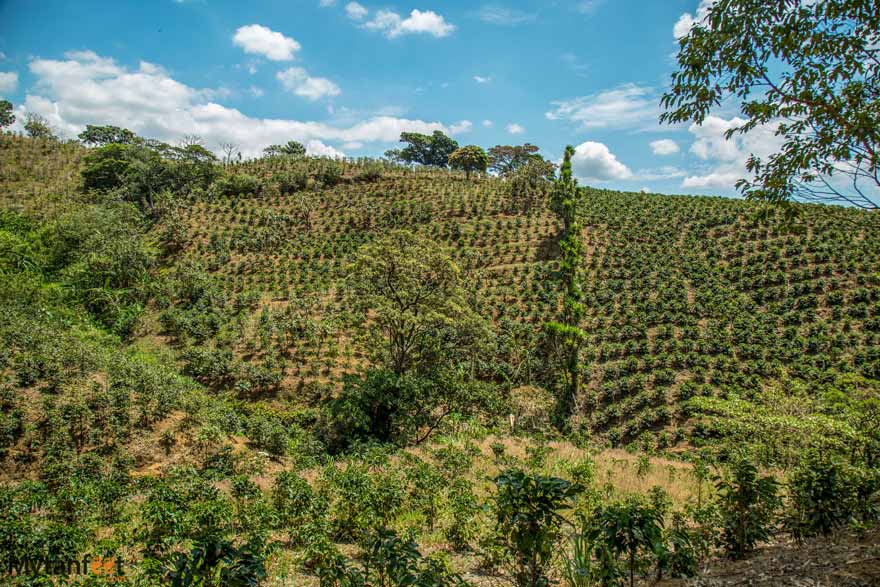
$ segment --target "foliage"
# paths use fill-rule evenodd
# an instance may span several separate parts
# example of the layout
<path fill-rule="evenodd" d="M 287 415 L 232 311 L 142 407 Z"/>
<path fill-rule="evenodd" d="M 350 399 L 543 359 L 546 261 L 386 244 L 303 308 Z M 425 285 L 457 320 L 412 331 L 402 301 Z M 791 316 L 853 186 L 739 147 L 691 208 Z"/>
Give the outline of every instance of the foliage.
<path fill-rule="evenodd" d="M 283 145 L 273 144 L 263 149 L 264 154 L 267 156 L 277 156 L 304 157 L 306 154 L 306 147 L 299 142 L 292 140 Z"/>
<path fill-rule="evenodd" d="M 559 512 L 571 506 L 571 500 L 580 488 L 562 479 L 528 474 L 518 469 L 510 469 L 498 476 L 495 481 L 498 490 L 495 498 L 496 530 L 497 538 L 511 559 L 513 580 L 519 587 L 538 587 L 549 585 L 548 567 L 555 553 L 555 548 L 563 521 Z"/>
<path fill-rule="evenodd" d="M 758 542 L 767 540 L 773 531 L 775 514 L 780 505 L 777 480 L 770 476 L 761 476 L 756 468 L 746 457 L 738 456 L 730 465 L 723 475 L 714 478 L 722 520 L 722 530 L 721 543 L 728 555 L 735 559 L 740 559 L 753 550 Z"/>
<path fill-rule="evenodd" d="M 11 126 L 15 122 L 16 118 L 13 112 L 13 106 L 11 102 L 7 100 L 0 100 L 0 128 Z"/>
<path fill-rule="evenodd" d="M 486 173 L 489 161 L 489 157 L 481 147 L 474 145 L 469 145 L 458 149 L 451 153 L 448 158 L 448 163 L 451 168 L 465 171 L 468 180 L 472 172 Z"/>
<path fill-rule="evenodd" d="M 399 141 L 408 145 L 402 149 L 387 152 L 386 156 L 402 162 L 444 168 L 448 166 L 450 155 L 459 148 L 458 143 L 440 131 L 434 131 L 431 136 L 413 132 L 402 132 Z"/>
<path fill-rule="evenodd" d="M 618 501 L 599 507 L 592 517 L 591 524 L 585 534 L 595 550 L 598 567 L 597 571 L 603 582 L 614 584 L 621 576 L 628 576 L 630 587 L 634 585 L 635 574 L 646 569 L 658 552 L 663 550 L 663 512 L 653 504 L 637 496 L 631 496 L 621 501 Z M 623 569 L 620 568 L 620 559 L 623 559 Z"/>
<path fill-rule="evenodd" d="M 381 361 L 398 376 L 408 372 L 427 372 L 457 357 L 472 361 L 487 328 L 481 318 L 470 308 L 462 286 L 460 270 L 448 253 L 426 239 L 407 231 L 393 231 L 377 241 L 361 248 L 351 269 L 351 291 L 354 306 L 370 311 L 376 324 L 375 333 L 385 341 L 375 347 Z"/>
<path fill-rule="evenodd" d="M 764 161 L 753 155 L 747 164 L 755 179 L 740 181 L 738 187 L 749 198 L 774 203 L 785 203 L 795 197 L 845 203 L 869 209 L 878 209 L 880 158 L 877 152 L 880 123 L 877 81 L 880 77 L 880 18 L 870 2 L 859 0 L 831 0 L 820 2 L 755 2 L 747 0 L 720 0 L 711 4 L 705 20 L 698 22 L 680 42 L 678 61 L 680 70 L 672 76 L 672 86 L 662 99 L 666 111 L 660 119 L 670 123 L 693 122 L 701 124 L 715 107 L 731 98 L 738 99 L 745 121 L 733 124 L 726 134 L 727 138 L 765 127 L 784 140 L 780 149 Z M 834 180 L 842 174 L 845 186 Z"/>
<path fill-rule="evenodd" d="M 84 144 L 102 147 L 111 144 L 120 144 L 129 145 L 139 141 L 139 137 L 130 130 L 110 125 L 103 126 L 91 125 L 86 125 L 86 129 L 77 136 Z"/>
<path fill-rule="evenodd" d="M 39 114 L 31 112 L 25 113 L 24 129 L 29 137 L 39 139 L 56 139 L 55 133 L 46 118 Z"/>
<path fill-rule="evenodd" d="M 489 149 L 488 153 L 489 159 L 489 168 L 503 177 L 511 176 L 533 162 L 546 163 L 542 157 L 538 155 L 539 147 L 528 143 L 520 146 L 497 145 Z"/>

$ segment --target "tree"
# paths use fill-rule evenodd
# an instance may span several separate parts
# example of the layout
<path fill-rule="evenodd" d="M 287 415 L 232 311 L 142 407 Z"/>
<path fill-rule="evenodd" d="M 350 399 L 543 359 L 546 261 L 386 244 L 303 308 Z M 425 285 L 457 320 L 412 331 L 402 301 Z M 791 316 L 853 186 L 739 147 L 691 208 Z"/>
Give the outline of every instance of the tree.
<path fill-rule="evenodd" d="M 581 323 L 585 315 L 581 277 L 583 261 L 583 245 L 580 224 L 580 213 L 584 191 L 577 186 L 577 181 L 573 178 L 571 160 L 575 152 L 573 147 L 567 145 L 559 176 L 553 187 L 551 206 L 563 222 L 563 229 L 559 243 L 561 254 L 559 276 L 564 289 L 562 314 L 559 321 L 551 321 L 545 326 L 563 365 L 563 378 L 564 395 L 559 402 L 559 415 L 564 415 L 577 399 L 579 393 L 581 364 L 580 355 L 587 336 L 581 328 Z"/>
<path fill-rule="evenodd" d="M 305 146 L 298 142 L 292 140 L 283 145 L 274 144 L 266 147 L 263 151 L 266 156 L 279 156 L 302 157 L 306 156 L 306 150 Z"/>
<path fill-rule="evenodd" d="M 223 154 L 223 158 L 222 160 L 224 165 L 230 165 L 235 158 L 236 154 L 240 155 L 239 147 L 240 146 L 234 143 L 229 142 L 225 143 L 221 143 L 220 147 Z"/>
<path fill-rule="evenodd" d="M 537 154 L 540 147 L 527 143 L 521 146 L 497 145 L 489 149 L 488 153 L 490 160 L 489 169 L 497 173 L 502 176 L 507 176 L 515 172 L 524 166 L 529 162 L 535 159 L 543 161 L 543 157 Z"/>
<path fill-rule="evenodd" d="M 510 198 L 510 207 L 514 210 L 529 211 L 550 194 L 556 169 L 554 164 L 539 157 L 535 157 L 530 159 L 523 165 L 507 175 L 506 187 Z"/>
<path fill-rule="evenodd" d="M 873 211 L 880 207 L 880 40 L 880 12 L 870 0 L 846 0 L 762 2 L 751 0 L 718 0 L 712 4 L 705 19 L 695 24 L 681 41 L 678 56 L 679 71 L 673 74 L 670 90 L 663 96 L 661 122 L 673 124 L 688 122 L 702 124 L 715 108 L 731 100 L 738 100 L 744 120 L 726 132 L 726 138 L 743 135 L 761 127 L 769 128 L 783 141 L 779 151 L 763 160 L 752 154 L 746 167 L 754 178 L 737 181 L 737 188 L 750 199 L 781 205 L 790 213 L 792 199 L 844 203 Z"/>
<path fill-rule="evenodd" d="M 24 128 L 28 135 L 33 138 L 37 138 L 52 139 L 56 138 L 54 133 L 47 119 L 38 114 L 29 112 L 25 114 L 25 119 Z"/>
<path fill-rule="evenodd" d="M 454 169 L 464 170 L 468 180 L 472 172 L 485 172 L 489 163 L 489 158 L 485 151 L 479 146 L 469 145 L 458 149 L 449 155 L 448 160 L 448 165 Z"/>
<path fill-rule="evenodd" d="M 85 130 L 78 135 L 78 138 L 87 145 L 102 146 L 110 144 L 120 144 L 127 145 L 136 143 L 138 139 L 137 135 L 131 131 L 127 129 L 114 126 L 105 126 L 87 125 Z"/>
<path fill-rule="evenodd" d="M 408 145 L 399 151 L 390 151 L 385 155 L 407 163 L 413 163 L 444 168 L 448 166 L 449 156 L 460 147 L 456 141 L 438 130 L 433 132 L 431 136 L 412 132 L 402 132 L 399 141 Z"/>
<path fill-rule="evenodd" d="M 0 128 L 11 126 L 15 122 L 16 118 L 13 112 L 13 104 L 7 100 L 0 100 Z"/>
<path fill-rule="evenodd" d="M 399 230 L 361 248 L 351 269 L 351 285 L 354 303 L 361 309 L 370 313 L 376 326 L 374 331 L 383 342 L 375 346 L 379 360 L 395 373 L 402 374 L 412 369 L 426 371 L 451 357 L 462 356 L 484 336 L 486 325 L 469 305 L 462 284 L 461 272 L 448 253 L 432 241 L 403 230 Z"/>

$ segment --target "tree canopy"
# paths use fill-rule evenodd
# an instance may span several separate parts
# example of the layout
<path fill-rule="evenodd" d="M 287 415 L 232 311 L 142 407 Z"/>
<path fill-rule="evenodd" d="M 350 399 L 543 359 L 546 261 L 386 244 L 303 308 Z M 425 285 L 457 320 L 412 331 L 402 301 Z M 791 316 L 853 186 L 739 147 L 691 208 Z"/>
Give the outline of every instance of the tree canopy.
<path fill-rule="evenodd" d="M 13 104 L 7 100 L 0 100 L 0 128 L 11 126 L 15 122 L 16 118 L 13 112 Z"/>
<path fill-rule="evenodd" d="M 760 127 L 770 128 L 783 143 L 777 152 L 764 159 L 751 155 L 747 167 L 753 178 L 740 180 L 737 186 L 748 198 L 782 205 L 796 199 L 844 203 L 867 209 L 880 208 L 880 159 L 877 147 L 880 140 L 880 12 L 873 0 L 845 0 L 766 2 L 751 0 L 718 0 L 711 6 L 705 19 L 696 23 L 681 41 L 678 56 L 679 71 L 673 74 L 671 87 L 662 99 L 662 122 L 673 124 L 691 122 L 699 124 L 724 103 L 737 101 L 745 120 L 727 131 L 727 138 L 746 134 Z"/>
<path fill-rule="evenodd" d="M 264 154 L 267 156 L 280 156 L 303 157 L 306 155 L 306 147 L 299 142 L 292 140 L 283 145 L 273 144 L 263 149 Z"/>
<path fill-rule="evenodd" d="M 536 159 L 544 161 L 542 156 L 538 155 L 539 147 L 526 142 L 526 144 L 518 146 L 504 145 L 497 145 L 489 149 L 488 154 L 490 159 L 488 168 L 502 176 L 507 176 L 515 172 L 524 166 L 530 161 Z"/>
<path fill-rule="evenodd" d="M 24 128 L 28 135 L 33 138 L 55 138 L 54 132 L 46 118 L 38 114 L 28 112 L 25 116 Z"/>
<path fill-rule="evenodd" d="M 136 134 L 128 129 L 110 125 L 87 125 L 85 130 L 77 136 L 84 144 L 98 146 L 103 146 L 109 144 L 132 144 L 137 142 L 139 138 Z"/>
<path fill-rule="evenodd" d="M 489 162 L 489 158 L 487 154 L 481 147 L 474 145 L 470 145 L 458 149 L 449 155 L 448 161 L 451 168 L 465 171 L 468 180 L 472 172 L 486 172 Z"/>
<path fill-rule="evenodd" d="M 408 145 L 402 149 L 386 151 L 386 156 L 404 162 L 446 168 L 449 163 L 449 156 L 459 148 L 459 144 L 439 130 L 430 135 L 411 132 L 402 132 L 399 141 Z"/>

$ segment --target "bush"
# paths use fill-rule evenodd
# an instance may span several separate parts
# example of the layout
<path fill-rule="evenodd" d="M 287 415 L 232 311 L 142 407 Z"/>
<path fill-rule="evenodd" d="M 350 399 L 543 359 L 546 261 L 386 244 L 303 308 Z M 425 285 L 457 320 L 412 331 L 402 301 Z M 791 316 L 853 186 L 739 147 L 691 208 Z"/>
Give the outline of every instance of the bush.
<path fill-rule="evenodd" d="M 262 190 L 262 186 L 258 178 L 247 174 L 231 174 L 220 178 L 215 184 L 215 188 L 219 194 L 227 196 L 248 195 L 259 195 Z"/>
<path fill-rule="evenodd" d="M 788 504 L 785 528 L 798 540 L 820 534 L 828 536 L 834 530 L 843 526 L 854 516 L 855 502 L 854 481 L 850 474 L 850 468 L 832 455 L 811 451 L 791 475 L 788 482 Z"/>
<path fill-rule="evenodd" d="M 719 504 L 723 527 L 721 542 L 729 556 L 735 559 L 740 559 L 753 550 L 757 543 L 768 539 L 772 531 L 776 512 L 780 504 L 778 492 L 778 484 L 774 478 L 767 476 L 759 476 L 757 468 L 744 457 L 736 457 L 729 467 L 724 476 L 714 478 Z"/>
<path fill-rule="evenodd" d="M 528 474 L 520 470 L 512 469 L 504 472 L 496 478 L 497 493 L 495 497 L 496 525 L 497 541 L 506 552 L 510 561 L 513 580 L 518 587 L 545 587 L 549 585 L 548 566 L 554 554 L 563 521 L 559 511 L 571 507 L 571 499 L 578 491 L 578 487 L 563 479 Z"/>
<path fill-rule="evenodd" d="M 300 191 L 305 190 L 308 185 L 308 173 L 303 169 L 298 169 L 287 172 L 275 174 L 272 179 L 278 185 L 279 191 L 283 194 L 291 194 Z"/>

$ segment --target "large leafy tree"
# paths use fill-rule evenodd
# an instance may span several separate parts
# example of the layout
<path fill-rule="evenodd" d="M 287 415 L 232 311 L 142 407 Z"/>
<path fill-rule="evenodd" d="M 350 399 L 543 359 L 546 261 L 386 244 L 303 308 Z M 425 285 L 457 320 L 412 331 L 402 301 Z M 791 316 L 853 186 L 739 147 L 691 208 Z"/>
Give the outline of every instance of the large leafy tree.
<path fill-rule="evenodd" d="M 434 131 L 432 135 L 427 135 L 411 132 L 402 132 L 399 141 L 407 144 L 403 149 L 387 151 L 385 156 L 407 163 L 413 163 L 444 168 L 448 166 L 450 155 L 459 148 L 459 144 L 441 131 Z"/>
<path fill-rule="evenodd" d="M 740 180 L 736 186 L 750 199 L 785 205 L 795 199 L 844 203 L 867 209 L 880 207 L 880 158 L 877 151 L 880 138 L 880 11 L 875 0 L 824 0 L 820 2 L 804 0 L 717 0 L 709 7 L 708 14 L 681 39 L 678 57 L 679 71 L 673 74 L 671 87 L 663 97 L 661 122 L 674 123 L 694 122 L 700 125 L 714 109 L 736 100 L 746 120 L 727 132 L 727 138 L 767 126 L 783 141 L 780 150 L 763 160 L 753 155 L 746 166 L 754 178 Z"/>
<path fill-rule="evenodd" d="M 429 372 L 445 365 L 462 364 L 487 331 L 484 322 L 469 305 L 460 270 L 449 254 L 435 243 L 408 231 L 394 231 L 361 249 L 351 270 L 352 301 L 369 316 L 374 325 L 372 335 L 378 339 L 372 346 L 376 351 L 376 360 L 398 375 L 410 372 Z"/>
<path fill-rule="evenodd" d="M 449 155 L 448 161 L 450 166 L 454 169 L 464 170 L 469 180 L 472 172 L 486 172 L 489 162 L 489 158 L 487 154 L 481 147 L 474 145 L 470 145 L 458 149 Z"/>
<path fill-rule="evenodd" d="M 15 122 L 16 118 L 13 113 L 13 104 L 7 100 L 0 100 L 0 128 L 11 126 Z"/>
<path fill-rule="evenodd" d="M 24 129 L 30 137 L 35 138 L 52 139 L 56 138 L 54 132 L 47 119 L 40 115 L 35 113 L 26 113 L 25 118 Z"/>
<path fill-rule="evenodd" d="M 128 129 L 110 125 L 99 126 L 95 125 L 87 125 L 85 130 L 77 136 L 84 143 L 88 145 L 102 146 L 110 144 L 121 144 L 125 145 L 137 143 L 139 139 L 136 134 Z"/>
<path fill-rule="evenodd" d="M 507 176 L 519 170 L 531 161 L 536 159 L 543 161 L 543 157 L 538 155 L 539 147 L 526 142 L 526 144 L 518 146 L 504 145 L 497 145 L 489 149 L 488 153 L 490 160 L 488 168 L 502 176 Z"/>

